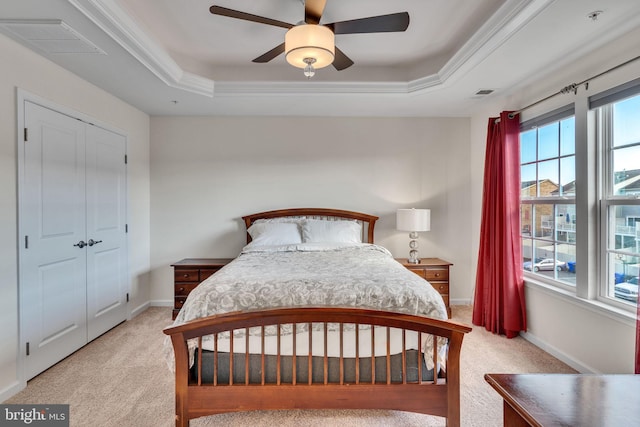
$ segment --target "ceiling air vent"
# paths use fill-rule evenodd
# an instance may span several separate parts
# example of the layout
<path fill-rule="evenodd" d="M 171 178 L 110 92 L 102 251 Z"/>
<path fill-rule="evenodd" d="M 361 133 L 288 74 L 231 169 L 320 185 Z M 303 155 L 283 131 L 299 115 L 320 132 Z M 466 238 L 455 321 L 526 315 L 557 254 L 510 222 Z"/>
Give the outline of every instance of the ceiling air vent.
<path fill-rule="evenodd" d="M 47 53 L 54 54 L 79 54 L 77 53 L 107 54 L 102 50 L 77 32 L 61 20 L 12 20 L 2 19 L 0 22 L 0 28 L 6 32 Z"/>

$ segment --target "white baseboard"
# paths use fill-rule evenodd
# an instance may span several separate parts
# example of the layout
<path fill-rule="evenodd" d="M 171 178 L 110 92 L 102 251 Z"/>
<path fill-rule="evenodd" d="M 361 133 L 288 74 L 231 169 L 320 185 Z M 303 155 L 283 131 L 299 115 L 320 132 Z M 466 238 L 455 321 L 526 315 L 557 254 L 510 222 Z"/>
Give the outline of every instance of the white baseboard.
<path fill-rule="evenodd" d="M 150 306 L 159 307 L 173 307 L 174 303 L 174 301 L 172 300 L 152 300 L 148 303 L 150 303 Z"/>
<path fill-rule="evenodd" d="M 137 316 L 143 312 L 151 306 L 150 302 L 145 302 L 132 310 L 129 317 L 129 320 Z"/>
<path fill-rule="evenodd" d="M 563 352 L 532 334 L 527 332 L 520 332 L 520 336 L 560 360 L 574 369 L 581 373 L 600 374 L 602 373 L 574 359 Z"/>
<path fill-rule="evenodd" d="M 17 380 L 5 388 L 0 391 L 0 402 L 4 402 L 21 391 L 27 386 L 26 382 L 22 382 Z"/>
<path fill-rule="evenodd" d="M 451 299 L 450 301 L 450 305 L 471 305 L 472 303 L 471 299 Z"/>

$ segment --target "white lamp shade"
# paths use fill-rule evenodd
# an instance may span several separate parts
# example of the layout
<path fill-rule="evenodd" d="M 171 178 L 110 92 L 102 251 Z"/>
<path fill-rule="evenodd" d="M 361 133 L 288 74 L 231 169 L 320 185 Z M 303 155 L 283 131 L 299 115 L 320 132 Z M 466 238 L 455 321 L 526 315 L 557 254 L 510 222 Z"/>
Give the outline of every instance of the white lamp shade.
<path fill-rule="evenodd" d="M 312 65 L 317 69 L 325 67 L 329 65 L 333 62 L 335 53 L 335 40 L 334 33 L 328 28 L 321 25 L 307 24 L 303 24 L 290 28 L 285 35 L 285 45 L 286 59 L 292 66 L 304 69 L 307 65 L 304 58 L 312 58 L 316 60 Z"/>
<path fill-rule="evenodd" d="M 397 229 L 403 231 L 415 231 L 417 232 L 430 230 L 430 209 L 397 209 Z"/>

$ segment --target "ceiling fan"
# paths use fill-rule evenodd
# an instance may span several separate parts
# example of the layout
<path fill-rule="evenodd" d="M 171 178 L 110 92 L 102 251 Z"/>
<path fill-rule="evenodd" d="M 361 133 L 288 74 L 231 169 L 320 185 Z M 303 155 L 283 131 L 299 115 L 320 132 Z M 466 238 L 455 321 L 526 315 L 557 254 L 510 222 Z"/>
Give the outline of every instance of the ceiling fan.
<path fill-rule="evenodd" d="M 288 62 L 295 67 L 302 68 L 309 79 L 315 74 L 315 69 L 322 68 L 332 64 L 337 71 L 344 70 L 355 63 L 335 46 L 335 34 L 346 34 L 392 32 L 401 32 L 406 30 L 409 24 L 409 14 L 405 12 L 369 17 L 325 24 L 320 24 L 325 5 L 327 0 L 304 0 L 305 19 L 296 25 L 215 5 L 209 7 L 212 14 L 286 28 L 285 41 L 252 61 L 258 63 L 267 63 L 284 52 Z"/>

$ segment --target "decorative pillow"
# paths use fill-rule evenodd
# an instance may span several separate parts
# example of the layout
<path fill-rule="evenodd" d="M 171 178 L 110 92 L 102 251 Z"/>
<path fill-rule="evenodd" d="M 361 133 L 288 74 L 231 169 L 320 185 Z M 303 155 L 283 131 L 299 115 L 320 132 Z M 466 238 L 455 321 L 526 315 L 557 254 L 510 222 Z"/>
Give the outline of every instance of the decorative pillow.
<path fill-rule="evenodd" d="M 295 222 L 264 222 L 258 223 L 252 224 L 247 231 L 252 239 L 251 243 L 255 246 L 260 245 L 282 245 L 302 243 L 302 239 L 300 231 L 299 224 Z"/>
<path fill-rule="evenodd" d="M 327 220 L 317 220 L 309 219 L 301 222 L 302 230 L 302 234 L 303 242 L 308 243 L 322 242 L 325 243 L 329 242 L 342 243 L 362 243 L 362 227 L 357 221 L 345 220 L 337 220 L 333 221 Z"/>

